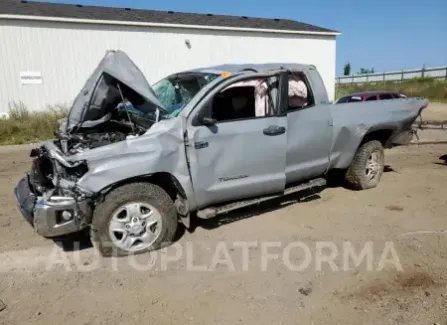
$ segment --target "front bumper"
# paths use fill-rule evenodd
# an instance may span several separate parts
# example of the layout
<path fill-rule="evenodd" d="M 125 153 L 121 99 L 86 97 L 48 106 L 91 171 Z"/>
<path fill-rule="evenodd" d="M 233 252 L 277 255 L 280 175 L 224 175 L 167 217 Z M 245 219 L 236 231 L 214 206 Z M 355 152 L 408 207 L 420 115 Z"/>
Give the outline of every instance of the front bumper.
<path fill-rule="evenodd" d="M 25 176 L 18 183 L 14 191 L 20 210 L 25 219 L 30 223 L 41 236 L 48 238 L 65 235 L 79 231 L 87 227 L 91 219 L 92 211 L 88 200 L 80 201 L 76 201 L 74 197 L 54 196 L 47 198 L 41 196 L 37 196 L 33 191 L 29 181 L 29 177 Z M 70 220 L 64 220 L 61 214 L 65 211 L 71 213 L 72 217 Z"/>
<path fill-rule="evenodd" d="M 25 177 L 21 179 L 15 188 L 14 193 L 19 206 L 20 211 L 26 220 L 32 225 L 34 224 L 34 220 L 33 213 L 37 197 L 34 194 L 31 190 L 31 187 L 28 174 Z"/>

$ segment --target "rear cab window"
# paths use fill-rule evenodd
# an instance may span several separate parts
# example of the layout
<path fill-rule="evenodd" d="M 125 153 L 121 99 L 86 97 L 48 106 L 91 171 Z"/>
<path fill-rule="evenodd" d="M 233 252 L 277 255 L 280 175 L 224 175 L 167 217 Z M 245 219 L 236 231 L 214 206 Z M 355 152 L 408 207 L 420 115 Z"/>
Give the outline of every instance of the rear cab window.
<path fill-rule="evenodd" d="M 289 103 L 288 107 L 288 111 L 293 111 L 299 109 L 308 108 L 314 106 L 315 102 L 313 92 L 309 82 L 305 73 L 301 72 L 296 72 L 294 71 L 289 73 L 288 80 L 288 99 Z"/>

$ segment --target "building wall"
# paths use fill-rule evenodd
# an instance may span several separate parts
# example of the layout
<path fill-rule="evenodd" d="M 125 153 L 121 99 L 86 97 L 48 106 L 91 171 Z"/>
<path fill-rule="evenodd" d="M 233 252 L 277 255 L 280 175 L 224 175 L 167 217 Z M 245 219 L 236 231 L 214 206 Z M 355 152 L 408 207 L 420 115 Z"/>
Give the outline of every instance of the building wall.
<path fill-rule="evenodd" d="M 334 98 L 335 62 L 336 45 L 334 36 L 315 36 L 222 31 L 123 26 L 113 26 L 86 24 L 32 21 L 0 20 L 0 113 L 8 111 L 8 103 L 21 101 L 32 110 L 43 109 L 46 105 L 69 104 L 108 49 L 120 49 L 126 52 L 143 72 L 151 83 L 173 72 L 205 66 L 232 63 L 295 62 L 315 65 L 321 73 L 331 100 Z M 41 73 L 42 84 L 21 84 L 20 73 L 27 71 Z M 190 42 L 190 48 L 184 43 L 187 38 Z"/>

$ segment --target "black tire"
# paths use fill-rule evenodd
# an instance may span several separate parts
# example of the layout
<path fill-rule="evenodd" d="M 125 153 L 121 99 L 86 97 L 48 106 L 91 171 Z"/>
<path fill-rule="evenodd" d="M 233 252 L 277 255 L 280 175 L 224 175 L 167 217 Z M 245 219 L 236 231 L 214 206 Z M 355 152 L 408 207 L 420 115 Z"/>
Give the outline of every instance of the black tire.
<path fill-rule="evenodd" d="M 377 187 L 380 181 L 384 168 L 384 150 L 381 142 L 376 140 L 372 140 L 361 145 L 357 151 L 352 161 L 350 166 L 347 171 L 345 177 L 349 187 L 355 190 L 365 190 Z M 368 177 L 366 173 L 368 160 L 373 153 L 377 153 L 379 158 L 378 159 L 379 169 L 376 174 L 373 178 Z"/>
<path fill-rule="evenodd" d="M 161 187 L 148 183 L 133 183 L 124 185 L 115 189 L 106 195 L 105 199 L 102 203 L 98 204 L 94 211 L 90 234 L 92 243 L 96 249 L 98 249 L 102 256 L 106 257 L 115 256 L 125 256 L 133 254 L 138 254 L 159 249 L 172 243 L 176 233 L 178 225 L 178 219 L 176 210 L 173 201 L 169 196 Z M 108 231 L 109 223 L 115 211 L 123 205 L 135 201 L 146 202 L 155 207 L 160 213 L 162 218 L 160 235 L 151 246 L 142 250 L 134 252 L 127 251 L 120 248 L 113 244 Z"/>

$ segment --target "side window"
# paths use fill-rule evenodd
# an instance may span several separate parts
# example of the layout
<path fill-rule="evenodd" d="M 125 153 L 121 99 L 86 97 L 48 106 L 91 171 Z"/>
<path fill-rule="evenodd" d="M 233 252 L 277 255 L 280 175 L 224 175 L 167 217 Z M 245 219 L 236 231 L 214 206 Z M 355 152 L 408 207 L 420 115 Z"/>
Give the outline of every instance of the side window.
<path fill-rule="evenodd" d="M 373 101 L 377 100 L 377 96 L 371 96 L 367 98 L 366 97 L 365 101 Z"/>
<path fill-rule="evenodd" d="M 304 73 L 291 72 L 289 75 L 288 91 L 289 101 L 289 111 L 314 106 L 314 99 L 310 85 Z"/>
<path fill-rule="evenodd" d="M 382 100 L 394 99 L 393 98 L 391 94 L 390 94 L 382 94 L 378 97 Z"/>
<path fill-rule="evenodd" d="M 211 99 L 211 103 L 208 107 L 210 117 L 217 122 L 222 122 L 246 119 L 258 118 L 275 115 L 276 110 L 278 79 L 276 76 L 271 78 L 257 78 L 236 82 L 226 87 L 218 93 Z"/>

